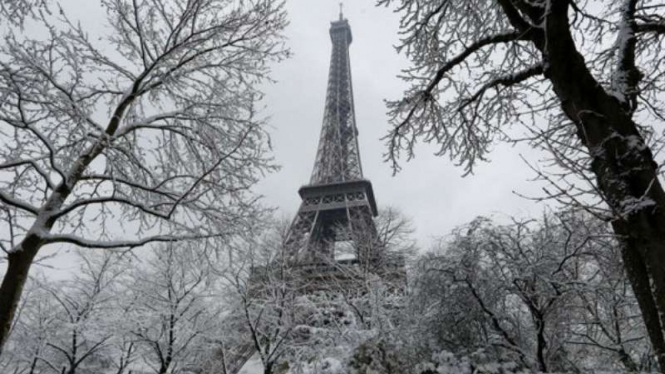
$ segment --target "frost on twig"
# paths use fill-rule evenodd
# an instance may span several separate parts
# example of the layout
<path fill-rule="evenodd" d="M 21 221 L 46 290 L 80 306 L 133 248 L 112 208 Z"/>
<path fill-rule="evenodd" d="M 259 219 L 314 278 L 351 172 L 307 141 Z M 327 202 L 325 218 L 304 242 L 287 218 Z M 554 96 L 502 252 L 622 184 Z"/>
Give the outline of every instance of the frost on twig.
<path fill-rule="evenodd" d="M 36 18 L 40 14 L 49 13 L 49 0 L 0 0 L 0 19 L 9 23 L 10 25 L 23 27 L 26 19 Z"/>

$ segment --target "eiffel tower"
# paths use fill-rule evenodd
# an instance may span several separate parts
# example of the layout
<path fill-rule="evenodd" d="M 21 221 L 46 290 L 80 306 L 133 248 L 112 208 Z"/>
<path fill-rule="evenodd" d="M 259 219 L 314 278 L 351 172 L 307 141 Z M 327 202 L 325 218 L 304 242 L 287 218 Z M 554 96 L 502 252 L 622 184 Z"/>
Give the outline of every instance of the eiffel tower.
<path fill-rule="evenodd" d="M 332 52 L 323 121 L 315 163 L 309 184 L 302 186 L 298 192 L 302 199 L 300 207 L 289 229 L 284 245 L 289 254 L 287 261 L 291 271 L 285 273 L 279 260 L 273 265 L 253 267 L 250 276 L 251 294 L 260 297 L 264 294 L 264 285 L 272 283 L 270 277 L 274 276 L 282 281 L 292 282 L 296 293 L 309 293 L 321 290 L 364 292 L 364 288 L 358 284 L 359 264 L 378 273 L 383 279 L 391 281 L 397 286 L 407 284 L 403 261 L 383 261 L 382 250 L 373 218 L 378 214 L 377 207 L 371 182 L 363 177 L 358 142 L 358 131 L 356 125 L 349 54 L 349 47 L 352 41 L 352 33 L 348 22 L 340 11 L 339 20 L 331 23 L 330 32 Z M 225 373 L 237 373 L 256 351 L 254 343 L 249 341 L 238 345 L 236 351 L 229 358 Z M 355 258 L 340 260 L 336 258 L 336 243 L 350 241 L 354 242 Z"/>
<path fill-rule="evenodd" d="M 335 260 L 335 243 L 352 240 L 350 233 L 363 231 L 365 237 L 377 237 L 373 219 L 377 214 L 377 207 L 371 182 L 363 177 L 363 173 L 358 144 L 358 131 L 356 126 L 349 52 L 352 36 L 350 25 L 340 10 L 340 19 L 331 23 L 330 32 L 332 51 L 324 113 L 318 148 L 312 174 L 309 184 L 302 186 L 298 192 L 302 199 L 300 207 L 291 225 L 286 241 L 287 248 L 292 248 L 292 258 L 298 263 L 329 263 Z"/>

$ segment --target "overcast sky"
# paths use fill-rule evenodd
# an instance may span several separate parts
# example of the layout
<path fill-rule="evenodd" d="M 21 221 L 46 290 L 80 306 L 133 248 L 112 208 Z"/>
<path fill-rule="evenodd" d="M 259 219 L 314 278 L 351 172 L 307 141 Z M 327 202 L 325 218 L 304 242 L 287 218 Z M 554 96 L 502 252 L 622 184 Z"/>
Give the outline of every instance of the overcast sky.
<path fill-rule="evenodd" d="M 491 156 L 492 161 L 479 166 L 474 175 L 462 178 L 463 170 L 445 157 L 434 157 L 435 148 L 423 146 L 417 148 L 416 159 L 403 165 L 403 171 L 393 177 L 390 165 L 383 162 L 384 144 L 380 139 L 389 130 L 384 99 L 397 99 L 406 85 L 396 77 L 408 63 L 405 57 L 397 54 L 394 47 L 398 40 L 399 17 L 389 9 L 374 7 L 374 0 L 354 0 L 344 4 L 344 16 L 349 20 L 353 35 L 350 53 L 360 150 L 365 177 L 372 181 L 379 209 L 388 206 L 397 207 L 413 219 L 421 247 L 429 247 L 433 237 L 444 235 L 456 226 L 466 223 L 478 215 L 494 215 L 500 220 L 509 215 L 538 215 L 544 206 L 517 196 L 513 191 L 528 195 L 540 195 L 539 186 L 528 181 L 534 176 L 521 159 L 520 154 L 533 158 L 532 152 L 507 146 L 497 146 Z M 296 190 L 308 182 L 313 166 L 323 114 L 331 47 L 328 31 L 330 22 L 338 18 L 339 2 L 334 0 L 286 0 L 291 22 L 287 34 L 294 57 L 274 67 L 273 76 L 278 82 L 266 87 L 265 112 L 271 116 L 271 129 L 276 160 L 282 167 L 281 171 L 267 177 L 258 188 L 266 197 L 266 202 L 279 208 L 279 214 L 291 220 L 301 202 Z"/>
<path fill-rule="evenodd" d="M 393 46 L 398 42 L 398 16 L 389 9 L 374 7 L 375 0 L 346 1 L 343 12 L 352 27 L 353 36 L 350 53 L 360 150 L 365 178 L 372 181 L 379 209 L 389 206 L 398 208 L 413 220 L 417 239 L 422 249 L 430 248 L 434 238 L 446 235 L 455 227 L 468 222 L 478 215 L 492 216 L 502 221 L 510 215 L 527 216 L 540 214 L 544 206 L 517 196 L 514 191 L 531 196 L 542 195 L 538 184 L 528 181 L 534 176 L 521 159 L 521 154 L 532 160 L 538 156 L 530 150 L 498 145 L 491 155 L 491 161 L 478 166 L 474 175 L 462 178 L 463 170 L 447 158 L 434 156 L 435 148 L 422 145 L 417 148 L 416 158 L 407 164 L 403 159 L 403 170 L 395 176 L 383 157 L 386 148 L 381 140 L 389 128 L 384 99 L 398 99 L 406 85 L 396 77 L 408 63 L 405 57 L 397 54 Z M 294 54 L 292 58 L 274 66 L 273 77 L 277 83 L 265 85 L 264 115 L 269 116 L 275 160 L 283 169 L 266 177 L 258 187 L 258 192 L 265 196 L 265 203 L 278 209 L 277 216 L 291 220 L 301 204 L 297 189 L 309 181 L 314 161 L 322 121 L 331 49 L 329 30 L 330 22 L 338 18 L 339 2 L 335 0 L 286 0 L 291 24 L 287 30 L 288 44 Z M 99 29 L 105 18 L 103 10 L 93 1 L 74 0 L 63 3 L 71 17 L 81 20 L 87 31 Z M 49 255 L 57 252 L 57 256 L 45 263 L 54 267 L 47 270 L 53 276 L 69 276 L 72 264 L 68 249 L 49 248 L 43 255 Z"/>

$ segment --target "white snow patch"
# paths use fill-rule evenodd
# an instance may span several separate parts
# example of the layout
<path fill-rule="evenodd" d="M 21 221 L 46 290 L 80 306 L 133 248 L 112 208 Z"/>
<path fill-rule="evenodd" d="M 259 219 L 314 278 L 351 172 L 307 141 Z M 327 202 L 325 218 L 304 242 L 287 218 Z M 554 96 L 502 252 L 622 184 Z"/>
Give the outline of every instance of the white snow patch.
<path fill-rule="evenodd" d="M 644 197 L 640 198 L 628 197 L 622 201 L 621 206 L 621 214 L 628 215 L 636 213 L 644 209 L 658 205 L 652 199 Z"/>
<path fill-rule="evenodd" d="M 644 142 L 639 136 L 635 135 L 630 135 L 625 137 L 628 147 L 639 151 L 643 151 L 647 148 L 645 143 Z"/>
<path fill-rule="evenodd" d="M 264 374 L 264 368 L 258 352 L 253 355 L 250 358 L 240 370 L 238 374 Z"/>
<path fill-rule="evenodd" d="M 621 8 L 622 18 L 618 35 L 614 46 L 616 53 L 615 57 L 620 67 L 620 62 L 624 60 L 628 46 L 628 42 L 632 40 L 635 36 L 633 31 L 629 24 L 629 20 L 627 14 L 630 0 L 624 0 L 624 3 Z M 626 102 L 627 99 L 625 95 L 628 90 L 628 79 L 627 72 L 619 67 L 617 67 L 612 76 L 612 80 L 609 94 L 612 95 L 622 102 Z"/>
<path fill-rule="evenodd" d="M 345 260 L 351 260 L 356 259 L 356 255 L 352 241 L 336 241 L 334 244 L 334 258 L 336 261 Z"/>

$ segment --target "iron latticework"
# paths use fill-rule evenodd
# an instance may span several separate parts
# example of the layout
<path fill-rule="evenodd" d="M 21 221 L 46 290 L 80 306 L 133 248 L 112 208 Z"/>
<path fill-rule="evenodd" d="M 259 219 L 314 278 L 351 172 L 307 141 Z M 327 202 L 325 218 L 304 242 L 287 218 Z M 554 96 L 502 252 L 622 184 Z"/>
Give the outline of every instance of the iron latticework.
<path fill-rule="evenodd" d="M 332 44 L 332 52 L 323 121 L 315 163 L 309 184 L 300 188 L 299 193 L 302 199 L 302 203 L 290 229 L 287 245 L 293 249 L 299 262 L 327 262 L 335 258 L 334 248 L 336 242 L 349 240 L 353 230 L 376 231 L 372 218 L 378 213 L 371 183 L 363 178 L 358 142 L 358 131 L 356 127 L 349 50 L 352 39 L 351 29 L 347 20 L 340 13 L 340 19 L 331 23 L 330 33 Z"/>
<path fill-rule="evenodd" d="M 340 19 L 339 21 L 333 22 L 330 31 L 331 39 L 333 44 L 324 116 L 318 149 L 310 184 L 324 184 L 358 180 L 363 178 L 357 139 L 358 132 L 356 127 L 349 54 L 349 46 L 352 40 L 351 30 L 347 20 Z"/>

